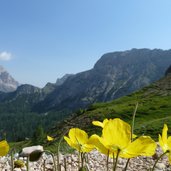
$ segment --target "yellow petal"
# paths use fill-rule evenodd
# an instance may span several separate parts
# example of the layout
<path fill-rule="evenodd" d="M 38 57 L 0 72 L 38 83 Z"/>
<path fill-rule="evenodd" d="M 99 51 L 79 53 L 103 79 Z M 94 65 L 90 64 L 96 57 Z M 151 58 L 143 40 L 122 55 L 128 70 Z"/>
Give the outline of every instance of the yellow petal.
<path fill-rule="evenodd" d="M 103 129 L 103 123 L 99 121 L 93 121 L 92 124 L 96 126 L 102 127 Z"/>
<path fill-rule="evenodd" d="M 70 129 L 69 133 L 69 137 L 73 143 L 78 144 L 86 144 L 88 140 L 88 136 L 86 132 L 78 128 L 73 128 L 71 129 Z"/>
<path fill-rule="evenodd" d="M 169 136 L 167 141 L 167 145 L 168 149 L 167 150 L 171 151 L 171 136 Z"/>
<path fill-rule="evenodd" d="M 164 144 L 167 144 L 167 134 L 168 128 L 166 124 L 165 123 L 163 128 L 162 135 L 162 140 Z"/>
<path fill-rule="evenodd" d="M 127 147 L 131 140 L 131 129 L 130 125 L 120 119 L 116 118 L 118 119 L 109 120 L 105 125 L 103 129 L 102 136 L 103 140 L 103 144 L 107 147 L 115 148 L 116 147 L 120 149 L 123 149 Z"/>
<path fill-rule="evenodd" d="M 77 143 L 73 143 L 68 137 L 64 136 L 65 141 L 69 144 L 68 145 L 75 149 L 79 151 L 81 151 L 81 146 Z"/>
<path fill-rule="evenodd" d="M 94 149 L 94 145 L 90 144 L 84 144 L 83 146 L 82 144 L 81 151 L 82 152 L 89 152 L 93 150 Z"/>
<path fill-rule="evenodd" d="M 9 150 L 9 146 L 7 142 L 8 141 L 2 140 L 4 141 L 0 141 L 0 156 L 4 156 L 7 155 L 7 154 Z"/>
<path fill-rule="evenodd" d="M 53 141 L 55 139 L 52 137 L 47 135 L 47 140 L 49 141 Z"/>
<path fill-rule="evenodd" d="M 69 138 L 65 136 L 64 137 L 64 138 L 70 146 L 76 149 L 81 152 L 86 152 L 91 151 L 92 148 L 93 150 L 93 146 L 86 143 L 88 143 L 88 136 L 86 132 L 78 128 L 72 128 L 71 130 L 70 128 L 69 134 Z"/>
<path fill-rule="evenodd" d="M 128 147 L 121 152 L 120 156 L 126 158 L 130 158 L 140 156 L 151 156 L 155 153 L 156 145 L 155 141 L 150 138 L 152 137 L 146 136 L 142 136 L 140 137 L 128 145 Z"/>
<path fill-rule="evenodd" d="M 167 140 L 167 150 L 163 151 L 165 150 L 162 151 L 166 152 L 168 149 L 168 153 L 166 154 L 168 157 L 170 165 L 171 163 L 171 136 L 169 136 Z"/>
<path fill-rule="evenodd" d="M 168 154 L 169 163 L 171 164 L 171 153 Z"/>
<path fill-rule="evenodd" d="M 162 131 L 162 135 L 163 136 L 159 135 L 159 143 L 163 151 L 166 152 L 167 151 L 169 147 L 168 146 L 167 134 L 168 128 L 166 124 L 165 123 Z"/>
<path fill-rule="evenodd" d="M 64 136 L 65 141 L 71 146 L 72 146 L 72 141 L 66 136 Z"/>
<path fill-rule="evenodd" d="M 108 119 L 104 119 L 103 122 L 97 121 L 93 121 L 92 124 L 96 126 L 102 127 L 103 128 L 108 121 Z"/>
<path fill-rule="evenodd" d="M 99 139 L 101 138 L 97 135 L 95 134 L 91 136 L 89 140 L 89 143 L 94 144 L 95 148 L 100 152 L 104 154 L 108 155 L 108 151 L 109 151 L 100 141 Z"/>
<path fill-rule="evenodd" d="M 159 135 L 159 143 L 164 153 L 165 152 L 166 152 L 168 148 L 167 145 L 168 144 L 164 144 L 162 138 L 160 134 Z"/>
<path fill-rule="evenodd" d="M 109 120 L 108 119 L 104 119 L 103 122 L 103 126 L 105 126 L 105 125 Z"/>
<path fill-rule="evenodd" d="M 132 138 L 135 139 L 137 136 L 138 135 L 133 134 Z"/>
<path fill-rule="evenodd" d="M 159 135 L 159 143 L 164 153 L 165 152 L 168 150 L 168 144 L 163 142 L 161 135 Z"/>

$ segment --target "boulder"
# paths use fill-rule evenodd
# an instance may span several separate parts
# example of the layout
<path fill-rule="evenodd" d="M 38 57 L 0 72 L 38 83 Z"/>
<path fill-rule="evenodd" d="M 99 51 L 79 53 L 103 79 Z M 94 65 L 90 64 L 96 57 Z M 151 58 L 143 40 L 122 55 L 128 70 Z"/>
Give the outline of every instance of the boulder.
<path fill-rule="evenodd" d="M 23 148 L 20 154 L 18 155 L 22 157 L 27 157 L 32 153 L 36 151 L 36 152 L 40 152 L 40 153 L 44 151 L 43 146 L 39 145 L 35 146 L 32 146 Z"/>

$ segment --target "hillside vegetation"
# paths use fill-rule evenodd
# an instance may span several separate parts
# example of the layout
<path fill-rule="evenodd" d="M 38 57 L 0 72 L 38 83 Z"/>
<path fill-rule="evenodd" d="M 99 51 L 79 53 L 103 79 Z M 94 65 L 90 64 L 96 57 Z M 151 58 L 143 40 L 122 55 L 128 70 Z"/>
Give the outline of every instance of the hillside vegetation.
<path fill-rule="evenodd" d="M 153 137 L 158 142 L 158 134 L 161 134 L 162 129 L 164 123 L 167 123 L 169 128 L 168 134 L 171 134 L 171 74 L 168 73 L 168 75 L 155 83 L 136 92 L 127 96 L 114 100 L 110 102 L 100 103 L 96 103 L 92 105 L 86 110 L 80 110 L 73 114 L 67 119 L 61 122 L 57 122 L 56 125 L 49 130 L 48 135 L 52 136 L 56 138 L 57 142 L 53 142 L 51 143 L 47 142 L 46 137 L 46 133 L 41 137 L 37 136 L 38 142 L 36 139 L 15 143 L 10 145 L 16 149 L 20 149 L 25 146 L 39 144 L 43 144 L 44 148 L 54 152 L 56 152 L 57 148 L 58 142 L 63 136 L 63 135 L 68 133 L 69 129 L 72 127 L 77 127 L 87 131 L 89 135 L 94 133 L 101 134 L 101 128 L 92 125 L 92 121 L 97 120 L 102 121 L 106 118 L 120 118 L 130 123 L 131 125 L 133 111 L 134 111 L 136 103 L 138 102 L 138 109 L 136 114 L 135 123 L 135 134 L 140 135 L 149 135 Z M 71 150 L 67 145 L 65 141 L 62 141 L 62 144 L 59 150 L 65 153 Z M 39 138 L 43 138 L 42 140 Z"/>
<path fill-rule="evenodd" d="M 170 128 L 170 134 L 171 132 L 171 74 L 168 74 L 166 77 L 151 85 L 146 87 L 141 90 L 129 95 L 110 102 L 104 103 L 96 103 L 92 105 L 86 110 L 81 110 L 74 114 L 73 116 L 59 124 L 55 127 L 51 129 L 49 133 L 55 136 L 59 137 L 72 127 L 78 127 L 85 130 L 90 134 L 100 132 L 101 129 L 92 125 L 92 120 L 97 120 L 101 121 L 105 118 L 114 118 L 118 117 L 130 123 L 131 123 L 132 116 L 135 106 L 138 101 L 139 105 L 136 115 L 135 124 L 135 133 L 139 135 L 143 134 L 147 135 L 151 135 L 153 138 L 158 139 L 158 135 L 161 131 L 164 123 L 167 123 Z"/>

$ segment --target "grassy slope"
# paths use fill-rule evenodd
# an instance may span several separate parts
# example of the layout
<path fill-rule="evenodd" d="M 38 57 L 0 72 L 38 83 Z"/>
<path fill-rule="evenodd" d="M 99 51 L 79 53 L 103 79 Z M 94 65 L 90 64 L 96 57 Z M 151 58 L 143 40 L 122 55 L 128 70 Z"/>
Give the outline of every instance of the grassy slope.
<path fill-rule="evenodd" d="M 91 124 L 93 120 L 97 120 L 101 121 L 105 118 L 114 118 L 118 117 L 130 123 L 131 123 L 132 116 L 133 110 L 134 112 L 135 105 L 138 101 L 139 105 L 137 112 L 135 122 L 135 133 L 139 135 L 145 134 L 146 135 L 150 135 L 157 140 L 158 135 L 161 131 L 164 123 L 167 123 L 170 128 L 170 134 L 171 132 L 171 73 L 170 75 L 162 79 L 154 84 L 132 94 L 118 99 L 107 103 L 98 103 L 94 104 L 84 111 L 78 113 L 71 118 L 66 120 L 51 130 L 51 134 L 58 137 L 68 130 L 72 127 L 77 127 L 86 130 L 90 135 L 94 133 L 100 133 L 101 129 L 96 127 Z"/>
<path fill-rule="evenodd" d="M 107 103 L 97 103 L 92 105 L 86 110 L 81 110 L 67 119 L 62 122 L 57 124 L 57 126 L 51 129 L 48 134 L 54 137 L 58 140 L 65 134 L 66 134 L 71 127 L 77 127 L 87 131 L 90 135 L 94 133 L 101 134 L 101 128 L 92 125 L 92 120 L 97 120 L 101 121 L 106 118 L 120 118 L 127 122 L 131 123 L 132 116 L 135 106 L 138 101 L 139 105 L 136 115 L 135 124 L 135 134 L 140 135 L 144 134 L 152 136 L 156 141 L 158 138 L 158 134 L 161 133 L 164 123 L 167 123 L 170 129 L 168 133 L 171 135 L 171 73 L 170 75 L 155 83 L 150 86 L 143 88 L 143 89 L 132 94 Z M 45 143 L 44 146 L 45 148 L 54 152 L 56 151 L 57 142 L 55 143 Z M 70 150 L 64 141 L 62 141 L 62 151 L 68 152 Z M 26 146 L 26 143 L 21 144 Z M 20 146 L 22 145 L 18 144 Z"/>

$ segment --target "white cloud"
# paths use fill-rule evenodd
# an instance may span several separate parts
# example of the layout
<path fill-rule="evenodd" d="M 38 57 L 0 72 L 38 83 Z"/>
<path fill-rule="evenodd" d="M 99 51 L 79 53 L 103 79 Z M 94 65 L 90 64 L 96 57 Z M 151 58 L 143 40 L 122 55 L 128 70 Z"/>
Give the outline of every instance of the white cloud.
<path fill-rule="evenodd" d="M 2 52 L 0 52 L 0 60 L 7 61 L 11 60 L 12 55 L 11 54 L 11 53 L 4 51 Z"/>

